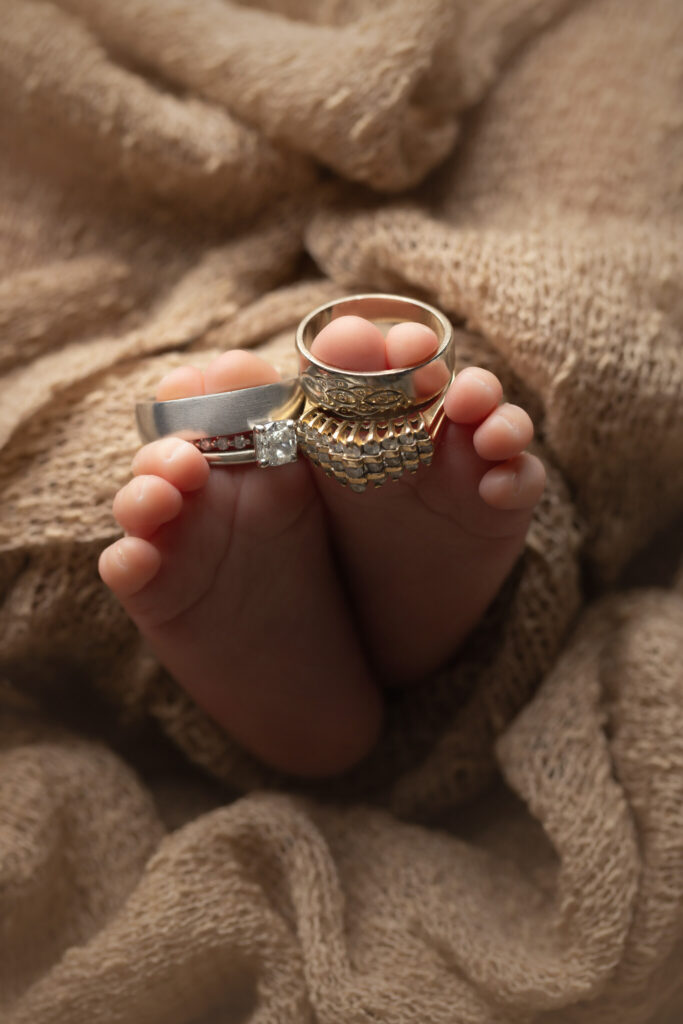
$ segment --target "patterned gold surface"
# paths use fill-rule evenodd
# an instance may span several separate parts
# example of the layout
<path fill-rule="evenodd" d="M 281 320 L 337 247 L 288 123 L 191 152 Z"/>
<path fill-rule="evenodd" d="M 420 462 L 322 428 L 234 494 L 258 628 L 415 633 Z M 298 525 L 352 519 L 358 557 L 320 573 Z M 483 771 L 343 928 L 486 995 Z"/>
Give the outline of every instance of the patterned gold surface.
<path fill-rule="evenodd" d="M 349 380 L 340 375 L 326 377 L 315 376 L 311 372 L 302 374 L 300 381 L 303 390 L 308 397 L 325 408 L 332 409 L 341 415 L 358 416 L 375 415 L 392 412 L 396 413 L 414 404 L 403 392 L 394 388 L 373 386 L 365 383 Z"/>
<path fill-rule="evenodd" d="M 379 486 L 389 479 L 397 480 L 406 472 L 415 473 L 420 465 L 430 465 L 435 450 L 428 423 L 421 411 L 380 421 L 348 420 L 335 417 L 315 406 L 309 406 L 298 422 L 299 447 L 312 461 L 340 483 L 357 492 L 363 492 L 369 483 Z"/>

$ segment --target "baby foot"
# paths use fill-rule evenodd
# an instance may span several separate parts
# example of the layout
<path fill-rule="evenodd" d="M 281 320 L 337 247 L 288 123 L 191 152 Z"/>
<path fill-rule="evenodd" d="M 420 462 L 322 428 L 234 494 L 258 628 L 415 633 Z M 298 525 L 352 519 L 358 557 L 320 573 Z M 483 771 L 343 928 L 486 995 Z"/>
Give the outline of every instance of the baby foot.
<path fill-rule="evenodd" d="M 493 372 L 470 366 L 459 373 L 448 390 L 444 404 L 447 420 L 438 439 L 432 467 L 356 495 L 316 470 L 316 478 L 331 518 L 335 542 L 342 556 L 366 645 L 375 668 L 388 684 L 416 680 L 444 663 L 485 612 L 520 553 L 533 510 L 545 486 L 545 470 L 539 459 L 523 451 L 533 438 L 533 425 L 527 413 L 518 406 L 502 402 L 502 386 Z M 363 370 L 380 370 L 417 364 L 436 352 L 437 336 L 425 325 L 407 322 L 393 326 L 384 338 L 378 327 L 359 317 L 341 317 L 328 324 L 312 343 L 312 351 L 325 362 L 347 369 L 357 368 L 358 353 L 363 352 Z"/>
<path fill-rule="evenodd" d="M 308 467 L 303 460 L 270 471 L 247 465 L 212 470 L 194 445 L 172 436 L 143 446 L 133 461 L 134 479 L 117 493 L 112 510 L 127 535 L 102 552 L 99 571 L 171 674 L 239 743 L 276 767 L 300 775 L 336 773 L 360 759 L 374 744 L 381 724 L 381 697 L 366 665 L 333 567 L 322 507 Z M 204 373 L 193 367 L 180 368 L 162 380 L 156 397 L 163 400 L 271 383 L 279 377 L 271 365 L 251 353 L 232 351 L 220 356 Z"/>
<path fill-rule="evenodd" d="M 533 431 L 527 415 L 515 406 L 499 406 L 502 388 L 490 372 L 471 368 L 457 376 L 444 405 L 450 422 L 441 435 L 432 467 L 360 496 L 344 490 L 305 460 L 271 471 L 248 466 L 212 471 L 193 445 L 172 437 L 143 447 L 133 462 L 134 479 L 115 497 L 114 512 L 127 535 L 102 553 L 100 571 L 169 671 L 230 734 L 267 762 L 292 773 L 323 775 L 343 771 L 373 746 L 382 720 L 378 674 L 390 681 L 417 679 L 447 659 L 493 598 L 521 548 L 533 505 L 543 489 L 544 471 L 538 459 L 521 453 Z M 356 317 L 330 323 L 313 344 L 321 359 L 349 369 L 378 369 L 418 362 L 432 352 L 437 340 L 428 329 L 408 323 L 395 326 L 385 340 L 375 326 Z M 228 352 L 205 371 L 185 366 L 162 380 L 157 398 L 170 399 L 273 382 L 274 369 L 250 353 Z M 342 586 L 334 557 L 341 553 L 345 578 Z M 370 668 L 362 651 L 370 651 Z"/>

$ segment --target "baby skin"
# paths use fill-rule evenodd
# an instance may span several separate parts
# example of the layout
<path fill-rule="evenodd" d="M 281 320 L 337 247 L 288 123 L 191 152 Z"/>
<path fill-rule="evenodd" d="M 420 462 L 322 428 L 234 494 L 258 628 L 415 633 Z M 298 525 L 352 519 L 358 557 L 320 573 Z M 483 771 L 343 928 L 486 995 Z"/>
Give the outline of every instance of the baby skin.
<path fill-rule="evenodd" d="M 445 397 L 446 420 L 439 435 L 432 465 L 360 494 L 343 487 L 305 459 L 269 470 L 251 465 L 212 469 L 192 443 L 171 436 L 145 445 L 133 458 L 133 478 L 116 495 L 112 511 L 126 534 L 101 553 L 99 572 L 170 673 L 235 740 L 272 766 L 303 777 L 341 774 L 371 751 L 381 729 L 384 686 L 416 683 L 449 660 L 481 617 L 519 556 L 534 507 L 545 486 L 543 463 L 524 450 L 533 437 L 533 425 L 525 410 L 502 401 L 502 386 L 494 373 L 471 366 L 456 375 Z M 415 323 L 396 324 L 384 336 L 374 324 L 358 317 L 341 317 L 324 328 L 311 345 L 319 359 L 341 368 L 370 371 L 414 365 L 435 352 L 437 341 L 431 329 Z M 190 365 L 175 370 L 161 380 L 156 398 L 167 400 L 276 382 L 278 371 L 253 353 L 234 350 L 222 354 L 203 371 Z"/>

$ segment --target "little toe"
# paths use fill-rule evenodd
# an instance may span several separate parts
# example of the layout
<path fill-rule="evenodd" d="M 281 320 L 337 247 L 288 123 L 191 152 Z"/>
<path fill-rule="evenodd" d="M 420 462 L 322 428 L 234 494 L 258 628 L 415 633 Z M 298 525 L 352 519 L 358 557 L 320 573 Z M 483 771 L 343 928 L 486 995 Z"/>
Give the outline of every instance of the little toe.
<path fill-rule="evenodd" d="M 414 366 L 430 358 L 438 349 L 438 340 L 434 331 L 424 324 L 406 321 L 392 326 L 387 333 L 386 340 L 386 357 L 388 367 L 392 369 Z"/>
<path fill-rule="evenodd" d="M 204 393 L 204 383 L 202 371 L 196 367 L 190 366 L 182 366 L 171 371 L 162 378 L 157 388 L 156 401 L 167 401 L 200 395 Z"/>
<path fill-rule="evenodd" d="M 189 442 L 176 437 L 166 437 L 147 444 L 139 450 L 133 460 L 132 471 L 135 476 L 150 475 L 161 477 L 182 492 L 193 491 L 202 487 L 210 476 L 210 466 L 204 457 L 194 445 Z"/>
<path fill-rule="evenodd" d="M 448 418 L 455 423 L 469 425 L 480 423 L 497 407 L 501 400 L 503 391 L 501 383 L 493 373 L 480 367 L 467 367 L 456 376 L 449 388 L 444 401 L 444 410 Z"/>
<path fill-rule="evenodd" d="M 124 599 L 135 594 L 154 578 L 158 571 L 161 563 L 160 553 L 150 542 L 136 537 L 125 537 L 118 540 L 103 551 L 100 556 L 98 566 L 100 575 L 103 581 L 119 599 Z"/>
<path fill-rule="evenodd" d="M 532 440 L 534 432 L 533 423 L 527 412 L 518 406 L 507 403 L 503 403 L 489 415 L 473 434 L 473 444 L 477 453 L 481 458 L 492 461 L 506 460 L 521 453 Z"/>
<path fill-rule="evenodd" d="M 129 533 L 139 537 L 150 537 L 161 525 L 175 518 L 180 512 L 182 505 L 182 496 L 179 490 L 166 480 L 154 475 L 142 475 L 136 477 L 118 491 L 113 503 L 113 513 L 120 526 Z"/>
<path fill-rule="evenodd" d="M 212 362 L 204 372 L 204 389 L 207 394 L 224 392 L 245 388 L 276 383 L 280 378 L 278 371 L 266 360 L 249 351 L 235 349 L 225 352 Z"/>
<path fill-rule="evenodd" d="M 479 484 L 479 494 L 486 503 L 495 508 L 504 510 L 523 509 L 531 509 L 538 501 L 545 487 L 546 472 L 542 462 L 535 456 L 528 453 L 523 453 L 489 470 L 482 478 Z"/>
<path fill-rule="evenodd" d="M 311 344 L 311 352 L 323 362 L 341 369 L 372 372 L 387 369 L 385 340 L 383 334 L 376 325 L 361 317 L 348 315 L 335 318 L 321 330 Z"/>

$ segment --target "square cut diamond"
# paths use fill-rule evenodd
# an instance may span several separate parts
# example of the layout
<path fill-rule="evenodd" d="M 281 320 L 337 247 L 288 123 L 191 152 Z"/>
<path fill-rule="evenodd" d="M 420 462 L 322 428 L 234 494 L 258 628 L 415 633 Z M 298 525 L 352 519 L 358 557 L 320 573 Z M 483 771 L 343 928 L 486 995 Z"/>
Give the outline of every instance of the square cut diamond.
<path fill-rule="evenodd" d="M 297 457 L 297 440 L 295 424 L 294 420 L 282 420 L 256 425 L 253 432 L 255 453 L 259 464 L 263 467 L 273 467 L 283 465 L 295 461 Z"/>

